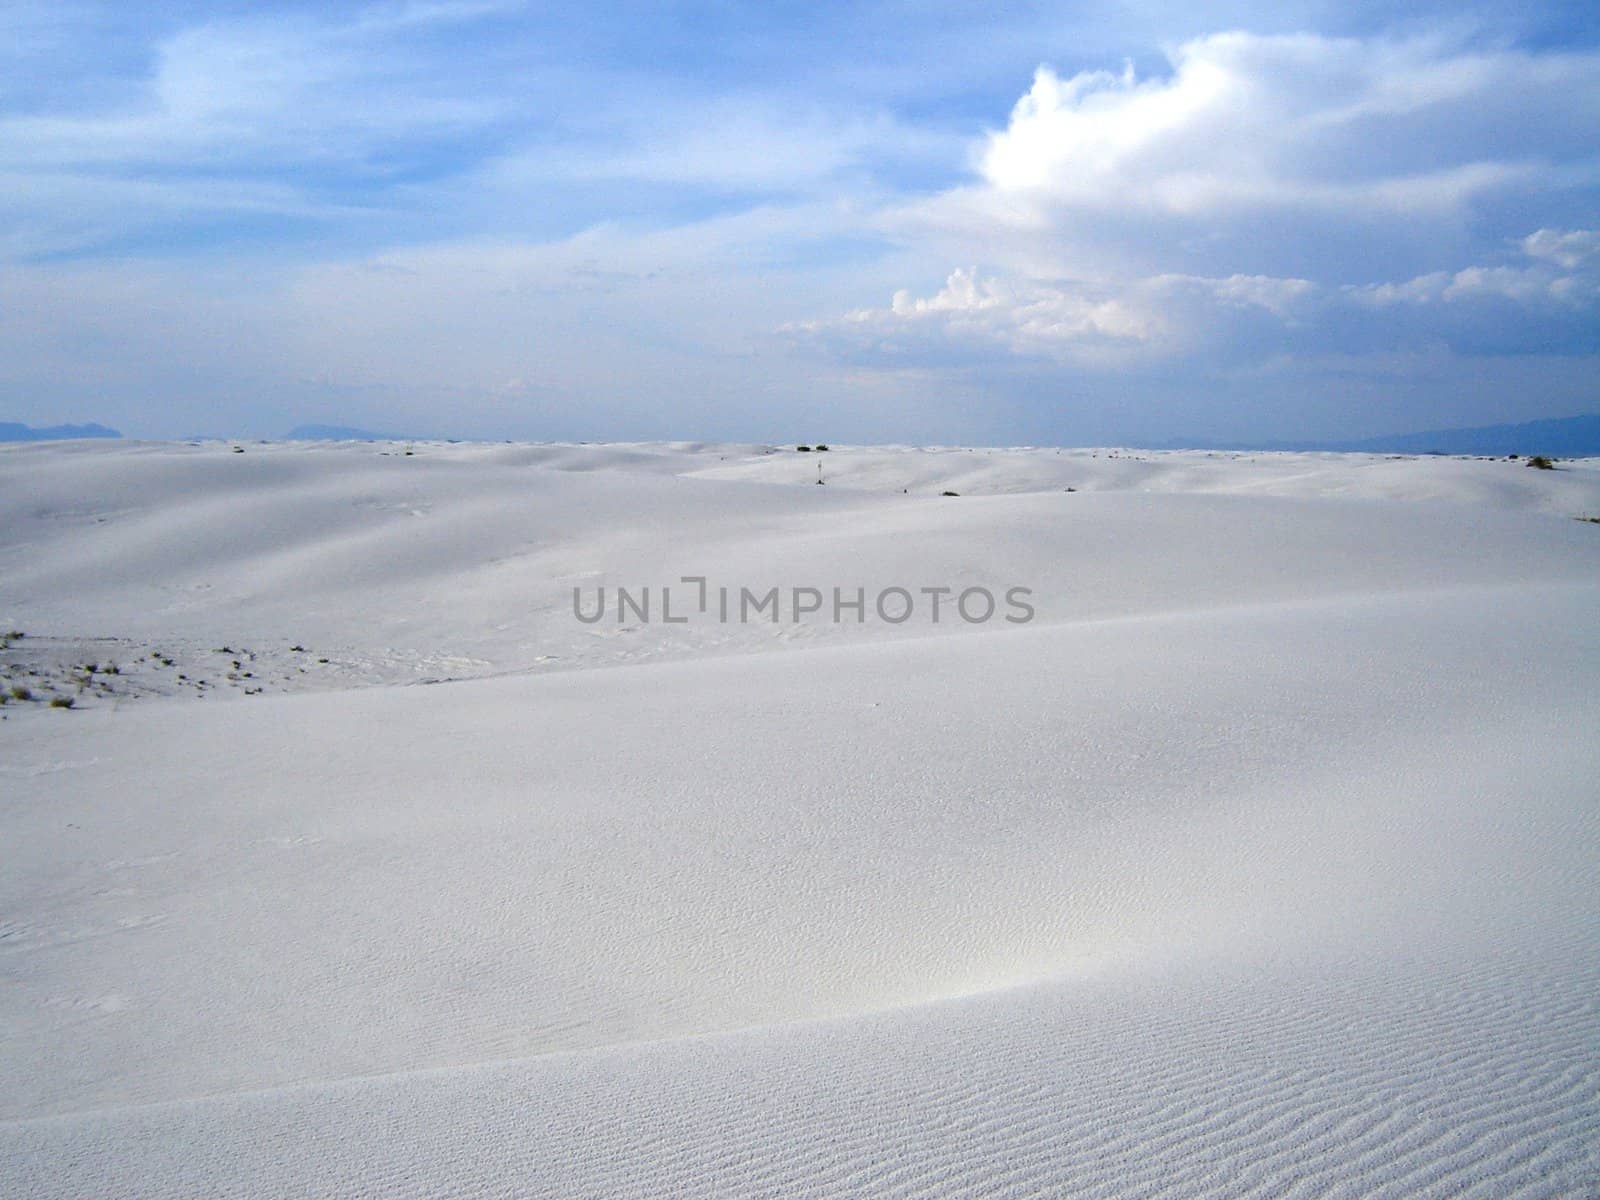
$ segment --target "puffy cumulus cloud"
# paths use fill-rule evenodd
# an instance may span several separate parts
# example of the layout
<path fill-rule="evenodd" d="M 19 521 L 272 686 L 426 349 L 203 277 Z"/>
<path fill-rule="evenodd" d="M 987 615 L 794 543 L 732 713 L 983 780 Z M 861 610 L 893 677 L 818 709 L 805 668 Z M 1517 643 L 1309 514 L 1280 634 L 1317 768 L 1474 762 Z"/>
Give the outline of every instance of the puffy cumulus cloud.
<path fill-rule="evenodd" d="M 901 289 L 886 308 L 857 310 L 835 319 L 787 325 L 788 335 L 856 362 L 957 361 L 980 362 L 1013 355 L 1090 367 L 1128 367 L 1194 353 L 1213 363 L 1294 353 L 1389 353 L 1445 345 L 1465 354 L 1591 354 L 1600 352 L 1600 259 L 1592 250 L 1600 232 L 1541 230 L 1519 241 L 1529 262 L 1433 272 L 1399 281 L 1331 287 L 1305 279 L 1236 274 L 1220 278 L 1166 273 L 1114 282 L 1050 281 L 982 275 L 975 269 L 956 269 L 939 291 L 921 298 Z"/>
<path fill-rule="evenodd" d="M 907 289 L 895 293 L 887 316 L 889 323 L 937 324 L 957 333 L 982 333 L 1020 349 L 1045 343 L 1068 342 L 1144 342 L 1158 333 L 1144 312 L 1116 297 L 1084 290 L 1072 291 L 1036 286 L 1018 287 L 993 278 L 981 278 L 975 268 L 954 270 L 940 291 L 928 298 L 914 298 Z M 876 315 L 869 310 L 852 315 L 856 322 L 874 323 Z"/>
<path fill-rule="evenodd" d="M 1600 180 L 1600 53 L 1466 52 L 1424 40 L 1400 41 L 1226 33 L 1193 40 L 1169 52 L 1169 72 L 1142 78 L 1131 67 L 1063 76 L 1042 66 L 1004 128 L 989 135 L 974 153 L 975 182 L 898 212 L 898 229 L 936 240 L 951 253 L 1057 274 L 1179 271 L 1220 277 L 1234 273 L 1330 277 L 1402 266 L 1418 273 L 1482 248 L 1479 236 L 1506 236 L 1497 213 L 1531 202 L 1551 211 L 1556 197 L 1586 197 L 1590 211 Z"/>
<path fill-rule="evenodd" d="M 1236 33 L 1199 39 L 1174 52 L 1170 77 L 1141 80 L 1128 67 L 1119 76 L 1097 71 L 1064 79 L 1041 67 L 1005 130 L 991 136 L 979 162 L 982 177 L 997 190 L 1034 193 L 1053 201 L 1141 206 L 1178 213 L 1203 213 L 1267 205 L 1342 206 L 1353 204 L 1413 211 L 1452 207 L 1478 191 L 1526 170 L 1527 146 L 1493 123 L 1465 135 L 1462 123 L 1487 96 L 1514 94 L 1543 132 L 1596 84 L 1600 71 L 1588 57 L 1539 60 L 1520 55 L 1437 57 L 1426 44 L 1367 43 L 1310 36 L 1260 37 Z M 1555 149 L 1584 154 L 1586 147 L 1570 144 Z"/>
<path fill-rule="evenodd" d="M 1600 354 L 1600 259 L 1591 248 L 1600 242 L 1600 232 L 1544 229 L 1519 240 L 1519 246 L 1530 261 L 1512 264 L 1476 265 L 1453 271 L 1433 272 L 1400 282 L 1344 287 L 1329 297 L 1328 341 L 1335 346 L 1348 339 L 1358 345 L 1375 343 L 1402 348 L 1436 342 L 1463 356 L 1551 355 L 1582 356 Z"/>
<path fill-rule="evenodd" d="M 1245 337 L 1254 326 L 1297 321 L 1296 313 L 1316 290 L 1308 281 L 1237 275 L 1224 278 L 1168 275 L 1111 283 L 1029 281 L 981 275 L 976 268 L 960 268 L 951 273 L 942 289 L 924 298 L 900 289 L 886 309 L 859 309 L 837 319 L 792 323 L 784 328 L 788 336 L 858 362 L 922 360 L 979 361 L 1005 354 L 1112 368 L 1197 347 L 1207 324 L 1214 332 L 1225 325 L 1235 337 Z"/>
<path fill-rule="evenodd" d="M 1522 240 L 1522 247 L 1527 254 L 1535 258 L 1549 261 L 1569 270 L 1585 266 L 1600 265 L 1600 231 L 1583 230 L 1577 231 L 1564 231 L 1541 229 Z"/>
<path fill-rule="evenodd" d="M 959 268 L 950 274 L 943 288 L 929 296 L 917 297 L 905 288 L 895 293 L 887 309 L 858 308 L 839 318 L 790 323 L 780 330 L 797 342 L 845 361 L 865 365 L 908 364 L 946 366 L 992 358 L 997 354 L 1049 358 L 1066 357 L 1116 359 L 1158 334 L 1144 314 L 1128 306 L 1123 300 L 1088 289 L 1069 289 L 980 276 L 975 268 Z"/>
<path fill-rule="evenodd" d="M 891 305 L 791 326 L 789 335 L 859 365 L 1030 360 L 1068 368 L 1229 370 L 1283 357 L 1313 364 L 1349 355 L 1570 356 L 1600 353 L 1600 235 L 1591 229 L 1600 198 L 1600 53 L 1465 49 L 1437 40 L 1226 33 L 1194 39 L 1170 51 L 1166 72 L 1038 70 L 1005 124 L 972 148 L 972 182 L 898 209 L 884 218 L 892 233 L 936 262 L 986 262 L 987 272 L 959 271 L 932 294 L 898 293 Z"/>
<path fill-rule="evenodd" d="M 1534 262 L 1520 265 L 1473 266 L 1454 271 L 1432 272 L 1403 282 L 1344 287 L 1342 294 L 1356 301 L 1380 307 L 1464 306 L 1483 301 L 1509 302 L 1545 317 L 1567 309 L 1578 312 L 1592 309 L 1600 299 L 1600 231 L 1542 229 L 1519 240 L 1519 247 Z"/>

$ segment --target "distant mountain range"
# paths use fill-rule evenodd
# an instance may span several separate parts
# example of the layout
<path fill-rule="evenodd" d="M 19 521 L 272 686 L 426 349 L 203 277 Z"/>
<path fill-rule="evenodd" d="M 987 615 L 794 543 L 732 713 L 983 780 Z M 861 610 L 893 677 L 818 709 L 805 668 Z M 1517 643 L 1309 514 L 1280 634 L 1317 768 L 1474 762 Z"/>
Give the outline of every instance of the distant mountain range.
<path fill-rule="evenodd" d="M 1260 442 L 1172 439 L 1162 443 L 1133 441 L 1127 444 L 1153 449 L 1193 449 L 1255 451 L 1295 451 L 1508 456 L 1537 454 L 1566 458 L 1600 456 L 1600 413 L 1567 418 L 1538 420 L 1524 423 L 1428 431 L 1355 440 L 1310 442 L 1284 441 Z M 121 437 L 120 431 L 95 423 L 33 427 L 24 424 L 0 422 L 0 442 L 12 442 Z M 404 436 L 339 425 L 303 424 L 288 431 L 283 440 L 329 440 L 396 441 L 415 440 Z"/>
<path fill-rule="evenodd" d="M 1304 451 L 1506 456 L 1514 454 L 1572 458 L 1600 456 L 1600 413 L 1567 418 L 1538 420 L 1526 423 L 1427 431 L 1348 441 L 1256 443 L 1172 440 L 1156 448 L 1183 448 L 1261 451 Z"/>
<path fill-rule="evenodd" d="M 94 423 L 80 425 L 61 425 L 45 427 L 32 427 L 25 424 L 0 422 L 0 442 L 14 442 L 93 438 L 117 438 L 123 436 L 118 430 Z"/>

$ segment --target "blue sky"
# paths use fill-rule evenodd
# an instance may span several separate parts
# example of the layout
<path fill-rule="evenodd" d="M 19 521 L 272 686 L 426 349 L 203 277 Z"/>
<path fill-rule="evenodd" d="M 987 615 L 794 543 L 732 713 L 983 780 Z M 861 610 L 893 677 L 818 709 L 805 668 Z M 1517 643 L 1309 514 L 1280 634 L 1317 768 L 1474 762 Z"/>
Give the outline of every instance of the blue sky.
<path fill-rule="evenodd" d="M 549 5 L 479 0 L 372 4 L 14 3 L 0 9 L 0 420 L 104 420 L 138 436 L 274 435 L 299 422 L 335 422 L 435 436 L 545 438 L 753 438 L 1017 443 L 1177 438 L 1323 438 L 1567 415 L 1600 408 L 1600 28 L 1591 5 L 1216 4 L 992 5 L 938 3 Z"/>

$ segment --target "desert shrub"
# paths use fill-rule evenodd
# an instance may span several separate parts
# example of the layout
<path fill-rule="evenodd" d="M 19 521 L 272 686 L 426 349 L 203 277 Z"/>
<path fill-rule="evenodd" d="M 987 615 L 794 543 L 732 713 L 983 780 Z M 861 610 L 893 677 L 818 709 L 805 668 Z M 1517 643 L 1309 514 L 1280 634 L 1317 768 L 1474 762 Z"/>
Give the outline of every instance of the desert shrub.
<path fill-rule="evenodd" d="M 1551 458 L 1543 455 L 1535 455 L 1528 458 L 1526 465 L 1534 468 L 1547 470 L 1554 469 L 1554 463 Z"/>
<path fill-rule="evenodd" d="M 812 446 L 802 444 L 796 446 L 796 452 L 812 452 Z"/>
<path fill-rule="evenodd" d="M 831 448 L 826 444 L 817 444 L 814 449 L 818 452 L 828 452 Z"/>
<path fill-rule="evenodd" d="M 11 697 L 20 701 L 30 701 L 33 697 L 30 689 L 20 685 L 11 687 L 10 692 Z"/>
<path fill-rule="evenodd" d="M 944 490 L 941 494 L 946 497 L 958 497 L 961 493 L 951 490 Z"/>
<path fill-rule="evenodd" d="M 64 709 L 69 709 L 73 707 L 75 702 L 73 698 L 68 696 L 55 696 L 49 702 L 49 706 L 53 708 Z"/>

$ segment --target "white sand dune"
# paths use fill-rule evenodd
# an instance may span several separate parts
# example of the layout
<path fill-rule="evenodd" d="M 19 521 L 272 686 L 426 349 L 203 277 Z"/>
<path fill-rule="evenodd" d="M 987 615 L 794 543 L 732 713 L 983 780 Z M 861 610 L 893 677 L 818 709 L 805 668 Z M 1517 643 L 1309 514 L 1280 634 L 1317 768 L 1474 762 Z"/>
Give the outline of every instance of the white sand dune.
<path fill-rule="evenodd" d="M 193 694 L 199 678 L 223 695 L 258 686 L 275 691 L 605 665 L 849 640 L 986 631 L 957 620 L 853 623 L 579 623 L 573 619 L 573 588 L 592 606 L 595 587 L 660 588 L 690 574 L 750 589 L 812 587 L 1031 586 L 1040 623 L 1456 585 L 1592 577 L 1593 527 L 1546 517 L 1600 515 L 1600 464 L 1582 463 L 1546 473 L 1511 462 L 1302 455 L 1236 456 L 1105 451 L 933 451 L 847 448 L 812 456 L 755 447 L 430 445 L 332 444 L 153 446 L 88 443 L 0 450 L 0 624 L 68 640 L 71 654 L 118 661 L 127 676 L 121 689 Z M 221 646 L 254 654 L 250 680 L 225 680 L 236 653 L 216 655 Z M 796 486 L 820 458 L 837 487 Z M 154 648 L 176 663 L 153 674 L 131 661 Z M 1419 500 L 1419 504 L 1348 504 L 1349 498 Z M 73 639 L 113 638 L 98 649 Z"/>
<path fill-rule="evenodd" d="M 835 448 L 815 488 L 816 457 L 752 447 L 272 446 L 38 446 L 0 452 L 0 621 L 29 634 L 0 656 L 55 688 L 90 644 L 131 658 L 70 712 L 17 701 L 0 708 L 0 922 L 0 1194 L 24 1196 L 1585 1196 L 1600 1192 L 1600 525 L 1600 467 L 1355 457 Z M 753 587 L 1030 586 L 1033 622 L 576 622 L 571 587 L 673 584 L 686 573 Z M 250 654 L 254 684 L 217 671 L 219 646 Z M 176 682 L 182 664 L 219 677 L 205 690 Z"/>

